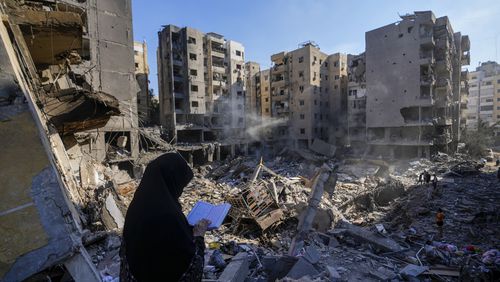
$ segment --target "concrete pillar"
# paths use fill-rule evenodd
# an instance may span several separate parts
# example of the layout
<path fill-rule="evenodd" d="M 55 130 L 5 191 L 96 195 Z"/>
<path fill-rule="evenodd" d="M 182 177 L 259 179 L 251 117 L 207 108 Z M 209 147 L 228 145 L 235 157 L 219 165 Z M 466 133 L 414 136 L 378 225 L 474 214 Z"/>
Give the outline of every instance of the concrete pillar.
<path fill-rule="evenodd" d="M 216 159 L 217 161 L 221 161 L 221 148 L 220 144 L 216 144 L 215 146 L 217 147 L 215 148 L 216 154 Z"/>
<path fill-rule="evenodd" d="M 200 142 L 204 142 L 204 135 L 203 130 L 200 130 Z"/>
<path fill-rule="evenodd" d="M 231 144 L 230 147 L 230 153 L 231 157 L 234 157 L 236 155 L 235 152 L 235 144 Z"/>
<path fill-rule="evenodd" d="M 193 161 L 193 152 L 190 152 L 188 155 L 188 162 L 191 167 L 195 167 L 192 165 L 194 164 Z"/>
<path fill-rule="evenodd" d="M 249 151 L 248 147 L 248 143 L 244 143 L 246 144 L 243 144 L 244 148 L 244 155 L 247 156 L 248 156 Z"/>

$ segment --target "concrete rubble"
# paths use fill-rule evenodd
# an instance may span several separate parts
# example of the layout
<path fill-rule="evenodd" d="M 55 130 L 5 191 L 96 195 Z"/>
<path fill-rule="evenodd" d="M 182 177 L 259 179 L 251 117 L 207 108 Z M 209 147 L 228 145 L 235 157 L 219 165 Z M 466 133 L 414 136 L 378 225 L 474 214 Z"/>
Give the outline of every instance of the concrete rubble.
<path fill-rule="evenodd" d="M 127 12 L 79 1 L 69 4 L 64 1 L 0 1 L 0 142 L 3 146 L 0 162 L 3 184 L 0 205 L 0 279 L 7 281 L 65 280 L 70 274 L 75 281 L 117 281 L 119 276 L 121 233 L 127 209 L 148 163 L 165 152 L 178 151 L 193 168 L 195 176 L 182 195 L 180 202 L 186 214 L 200 200 L 216 204 L 227 202 L 233 206 L 221 228 L 207 233 L 204 275 L 206 281 L 469 281 L 498 281 L 500 273 L 500 187 L 492 164 L 472 161 L 468 155 L 436 153 L 432 159 L 393 160 L 344 158 L 334 145 L 314 138 L 308 149 L 284 148 L 277 154 L 257 151 L 250 153 L 248 145 L 236 146 L 232 140 L 170 144 L 161 127 L 139 127 L 133 106 L 120 87 L 129 88 L 133 72 L 126 63 L 115 66 L 110 53 L 133 52 L 131 41 L 108 50 L 96 43 L 106 39 L 95 38 L 95 21 L 120 14 L 123 24 L 100 24 L 123 35 L 131 17 Z M 443 238 L 438 238 L 434 221 L 437 208 L 442 208 L 447 216 Z M 424 169 L 438 175 L 438 189 L 416 182 Z M 105 53 L 98 63 L 89 58 L 86 48 Z M 117 82 L 95 85 L 94 76 Z M 50 38 L 59 42 L 49 52 L 47 43 Z"/>

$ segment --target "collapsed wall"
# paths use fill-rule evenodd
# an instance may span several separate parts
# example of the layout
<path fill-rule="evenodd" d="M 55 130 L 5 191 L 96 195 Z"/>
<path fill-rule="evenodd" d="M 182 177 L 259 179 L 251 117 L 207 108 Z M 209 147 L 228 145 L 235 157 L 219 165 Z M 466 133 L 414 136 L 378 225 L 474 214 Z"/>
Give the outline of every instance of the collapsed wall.
<path fill-rule="evenodd" d="M 123 223 L 123 207 L 114 188 L 131 179 L 135 171 L 132 163 L 137 159 L 139 148 L 136 95 L 137 89 L 134 72 L 130 1 L 69 1 L 0 1 L 0 117 L 1 164 L 3 168 L 0 181 L 7 184 L 2 187 L 0 205 L 0 232 L 5 239 L 0 242 L 0 278 L 9 281 L 20 281 L 53 265 L 62 264 L 76 281 L 102 281 L 84 245 L 95 231 L 118 229 Z M 149 138 L 147 144 L 156 143 Z"/>

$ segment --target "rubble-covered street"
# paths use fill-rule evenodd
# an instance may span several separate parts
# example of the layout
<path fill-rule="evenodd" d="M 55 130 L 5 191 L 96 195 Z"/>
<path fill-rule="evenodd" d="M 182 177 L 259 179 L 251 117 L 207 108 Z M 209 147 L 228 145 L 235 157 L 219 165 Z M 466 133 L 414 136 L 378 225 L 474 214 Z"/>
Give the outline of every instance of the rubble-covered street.
<path fill-rule="evenodd" d="M 336 162 L 331 160 L 326 162 L 331 168 L 338 166 L 338 179 L 333 195 L 325 192 L 313 223 L 315 231 L 311 232 L 296 255 L 288 256 L 292 241 L 297 232 L 297 226 L 311 195 L 310 178 L 324 161 L 320 159 L 315 162 L 308 161 L 288 152 L 263 163 L 271 172 L 263 170 L 259 180 L 249 187 L 261 190 L 272 200 L 275 190 L 277 195 L 276 207 L 283 211 L 282 217 L 265 230 L 259 228 L 257 221 L 242 223 L 235 216 L 227 220 L 223 227 L 208 234 L 205 239 L 209 249 L 206 254 L 205 278 L 209 280 L 231 275 L 247 277 L 247 281 L 272 281 L 276 279 L 308 281 L 363 281 L 416 280 L 457 281 L 480 280 L 491 281 L 498 279 L 500 258 L 498 251 L 500 224 L 498 217 L 500 205 L 500 186 L 495 174 L 497 168 L 489 164 L 484 167 L 467 159 L 465 155 L 449 156 L 441 153 L 433 162 L 425 159 L 405 161 L 384 162 L 355 159 Z M 213 203 L 221 203 L 241 193 L 246 189 L 259 163 L 257 159 L 249 157 L 238 157 L 225 163 L 215 163 L 195 168 L 195 178 L 186 189 L 180 200 L 186 214 L 199 199 Z M 436 173 L 439 179 L 437 190 L 433 190 L 432 185 L 417 184 L 418 176 L 424 169 Z M 446 215 L 443 238 L 438 238 L 434 218 L 439 206 Z"/>

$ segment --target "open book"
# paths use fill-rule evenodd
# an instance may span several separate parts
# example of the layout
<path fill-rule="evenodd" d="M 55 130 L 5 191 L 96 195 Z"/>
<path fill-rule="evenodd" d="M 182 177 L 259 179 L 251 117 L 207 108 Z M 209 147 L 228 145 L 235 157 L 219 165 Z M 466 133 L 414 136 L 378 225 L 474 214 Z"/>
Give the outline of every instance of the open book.
<path fill-rule="evenodd" d="M 211 223 L 207 229 L 211 230 L 219 228 L 225 218 L 231 207 L 231 205 L 227 203 L 216 205 L 201 201 L 198 201 L 189 213 L 187 219 L 190 225 L 195 225 L 199 220 L 203 219 L 207 219 L 211 221 Z"/>

